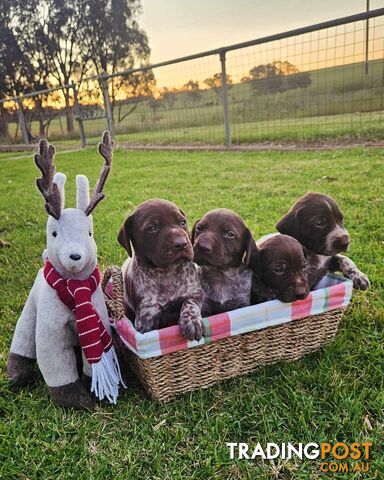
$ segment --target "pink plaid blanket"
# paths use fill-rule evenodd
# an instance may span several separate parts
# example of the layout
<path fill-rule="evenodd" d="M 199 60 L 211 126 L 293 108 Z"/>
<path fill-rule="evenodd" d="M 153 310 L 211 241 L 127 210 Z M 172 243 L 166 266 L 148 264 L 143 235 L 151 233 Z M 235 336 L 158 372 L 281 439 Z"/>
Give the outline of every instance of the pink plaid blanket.
<path fill-rule="evenodd" d="M 214 342 L 226 337 L 238 335 L 297 320 L 308 316 L 322 313 L 348 305 L 352 295 L 352 282 L 344 277 L 329 274 L 320 281 L 315 290 L 311 291 L 306 299 L 288 303 L 284 303 L 274 300 L 224 313 L 204 318 L 205 336 L 199 341 L 188 341 L 180 335 L 178 325 L 142 334 L 136 331 L 131 321 L 125 317 L 113 324 L 123 344 L 142 359 L 156 357 Z M 112 296 L 112 286 L 110 283 L 107 287 L 107 293 Z"/>

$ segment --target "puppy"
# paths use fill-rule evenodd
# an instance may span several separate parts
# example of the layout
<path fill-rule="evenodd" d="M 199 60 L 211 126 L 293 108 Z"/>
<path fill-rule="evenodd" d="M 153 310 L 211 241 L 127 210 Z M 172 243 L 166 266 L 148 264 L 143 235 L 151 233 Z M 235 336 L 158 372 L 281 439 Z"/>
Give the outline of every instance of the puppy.
<path fill-rule="evenodd" d="M 370 284 L 368 277 L 358 269 L 353 261 L 339 253 L 348 250 L 350 241 L 349 235 L 343 223 L 343 215 L 337 203 L 329 196 L 318 193 L 307 193 L 296 202 L 288 213 L 277 223 L 276 227 L 279 232 L 294 237 L 308 250 L 308 279 L 311 289 L 329 271 L 340 271 L 346 277 L 352 280 L 354 288 L 364 290 L 368 288 Z"/>
<path fill-rule="evenodd" d="M 207 213 L 199 220 L 195 224 L 192 231 L 192 239 L 195 256 L 195 261 L 199 266 L 199 275 L 205 295 L 202 311 L 203 316 L 215 314 L 250 305 L 251 281 L 252 273 L 249 267 L 251 253 L 256 247 L 251 233 L 240 216 L 231 210 L 222 208 L 213 210 Z"/>
<path fill-rule="evenodd" d="M 204 295 L 199 279 L 197 267 L 193 262 L 193 250 L 188 231 L 185 215 L 175 204 L 165 200 L 153 199 L 140 204 L 123 224 L 118 235 L 118 240 L 132 259 L 127 259 L 123 266 L 124 294 L 127 316 L 134 320 L 136 329 L 142 333 L 178 322 L 181 334 L 189 340 L 200 340 L 203 334 L 201 311 Z"/>
<path fill-rule="evenodd" d="M 295 239 L 286 235 L 277 234 L 275 235 L 266 237 L 257 242 L 257 255 L 252 255 L 251 260 L 251 264 L 253 272 L 251 302 L 254 304 L 270 300 L 275 299 L 288 303 L 305 298 L 309 293 L 309 287 L 306 270 L 307 264 L 305 248 Z"/>

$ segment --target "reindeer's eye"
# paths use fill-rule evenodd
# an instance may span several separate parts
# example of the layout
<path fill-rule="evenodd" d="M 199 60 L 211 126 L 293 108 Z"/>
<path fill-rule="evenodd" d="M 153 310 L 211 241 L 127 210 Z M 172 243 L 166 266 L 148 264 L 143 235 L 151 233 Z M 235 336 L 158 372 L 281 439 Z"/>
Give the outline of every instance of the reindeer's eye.
<path fill-rule="evenodd" d="M 53 237 L 57 237 L 57 232 L 55 231 L 53 231 L 52 234 Z"/>
<path fill-rule="evenodd" d="M 89 232 L 89 236 L 91 237 L 92 236 L 92 232 L 90 230 Z"/>

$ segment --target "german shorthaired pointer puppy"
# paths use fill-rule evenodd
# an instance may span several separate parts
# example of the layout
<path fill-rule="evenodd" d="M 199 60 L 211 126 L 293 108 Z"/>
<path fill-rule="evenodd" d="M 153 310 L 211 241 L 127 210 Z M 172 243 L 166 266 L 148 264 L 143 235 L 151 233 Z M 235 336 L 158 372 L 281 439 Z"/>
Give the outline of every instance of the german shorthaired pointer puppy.
<path fill-rule="evenodd" d="M 306 298 L 309 293 L 309 287 L 306 272 L 307 262 L 305 248 L 295 239 L 286 235 L 277 234 L 263 238 L 256 242 L 258 251 L 257 249 L 256 255 L 252 254 L 251 261 L 252 271 L 253 269 L 251 303 L 255 304 L 270 300 L 277 299 L 283 302 L 289 303 L 297 300 Z"/>
<path fill-rule="evenodd" d="M 216 209 L 207 213 L 193 226 L 192 239 L 195 255 L 195 261 L 199 266 L 199 275 L 205 295 L 202 311 L 203 316 L 216 314 L 250 305 L 250 298 L 252 273 L 249 268 L 251 253 L 256 247 L 251 233 L 240 216 L 228 209 Z"/>
<path fill-rule="evenodd" d="M 358 269 L 352 260 L 338 253 L 348 250 L 350 240 L 349 235 L 343 223 L 343 215 L 337 203 L 329 196 L 318 193 L 307 193 L 296 202 L 288 213 L 277 223 L 276 227 L 279 232 L 294 237 L 308 250 L 308 279 L 311 289 L 329 271 L 340 271 L 346 277 L 352 280 L 355 289 L 366 290 L 370 285 L 368 277 Z"/>
<path fill-rule="evenodd" d="M 201 311 L 204 295 L 199 279 L 197 266 L 193 261 L 194 252 L 189 236 L 185 215 L 175 204 L 165 200 L 153 199 L 140 204 L 126 220 L 119 231 L 118 240 L 132 258 L 127 260 L 123 266 L 126 312 L 128 317 L 134 320 L 136 329 L 142 333 L 167 326 L 175 323 L 179 324 L 181 334 L 189 340 L 200 340 L 203 334 Z"/>

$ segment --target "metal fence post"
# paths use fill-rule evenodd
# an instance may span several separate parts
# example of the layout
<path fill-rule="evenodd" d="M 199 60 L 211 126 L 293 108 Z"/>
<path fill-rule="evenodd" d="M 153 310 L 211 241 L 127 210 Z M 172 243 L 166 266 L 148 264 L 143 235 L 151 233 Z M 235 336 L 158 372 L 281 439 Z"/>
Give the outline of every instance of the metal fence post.
<path fill-rule="evenodd" d="M 367 19 L 366 22 L 365 41 L 365 75 L 368 75 L 369 55 L 369 19 Z M 367 13 L 369 13 L 370 7 L 370 0 L 366 0 L 366 9 Z"/>
<path fill-rule="evenodd" d="M 86 139 L 83 122 L 81 115 L 80 108 L 78 101 L 78 98 L 76 86 L 74 82 L 72 82 L 71 87 L 73 92 L 74 98 L 74 109 L 75 117 L 78 123 L 79 129 L 80 138 L 81 142 L 81 146 L 84 148 L 86 145 Z"/>
<path fill-rule="evenodd" d="M 225 142 L 227 147 L 231 147 L 231 138 L 230 123 L 228 107 L 228 90 L 226 70 L 226 51 L 220 52 L 221 72 L 222 93 L 223 109 L 224 116 L 225 138 Z"/>
<path fill-rule="evenodd" d="M 24 113 L 22 105 L 22 101 L 21 98 L 17 98 L 16 101 L 18 105 L 18 109 L 17 114 L 25 145 L 29 145 L 29 138 L 25 120 Z"/>
<path fill-rule="evenodd" d="M 104 74 L 102 74 L 99 78 L 100 85 L 103 93 L 104 102 L 107 119 L 108 128 L 111 134 L 112 138 L 116 137 L 115 136 L 115 130 L 113 114 L 109 96 L 107 78 L 108 80 L 108 75 Z"/>

